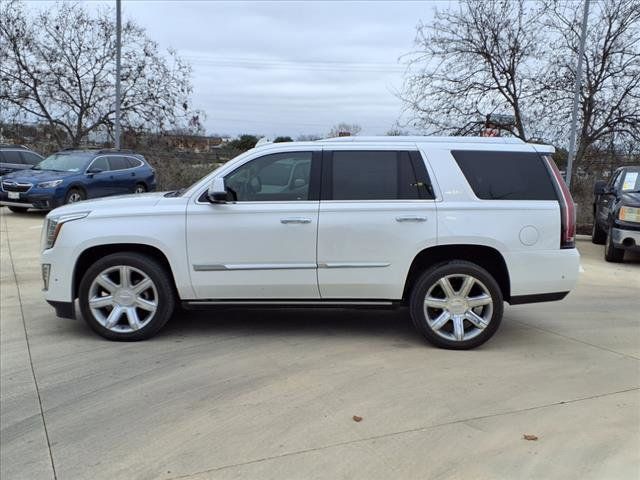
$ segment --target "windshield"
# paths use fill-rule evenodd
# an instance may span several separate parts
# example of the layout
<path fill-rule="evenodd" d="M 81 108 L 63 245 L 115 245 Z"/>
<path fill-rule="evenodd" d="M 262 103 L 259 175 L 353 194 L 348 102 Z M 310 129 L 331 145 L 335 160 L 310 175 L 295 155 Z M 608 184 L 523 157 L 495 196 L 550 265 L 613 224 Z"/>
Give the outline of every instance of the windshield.
<path fill-rule="evenodd" d="M 632 191 L 636 192 L 640 190 L 640 169 L 630 169 L 623 173 L 622 184 L 622 191 L 625 192 Z"/>
<path fill-rule="evenodd" d="M 57 153 L 48 157 L 35 166 L 33 170 L 67 171 L 65 172 L 77 172 L 83 170 L 88 162 L 92 158 L 91 154 L 74 152 L 76 153 Z"/>

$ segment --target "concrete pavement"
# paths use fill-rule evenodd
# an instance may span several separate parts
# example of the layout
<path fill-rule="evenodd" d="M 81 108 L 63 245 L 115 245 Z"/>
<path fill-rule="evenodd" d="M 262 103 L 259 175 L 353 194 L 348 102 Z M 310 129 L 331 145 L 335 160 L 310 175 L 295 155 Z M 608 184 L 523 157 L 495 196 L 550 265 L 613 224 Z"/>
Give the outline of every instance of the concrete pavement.
<path fill-rule="evenodd" d="M 1 208 L 1 439 L 0 476 L 4 479 L 94 479 L 361 478 L 636 479 L 640 477 L 640 260 L 614 266 L 603 261 L 602 247 L 579 241 L 584 271 L 577 289 L 563 302 L 507 307 L 503 324 L 493 340 L 469 353 L 439 350 L 424 343 L 411 327 L 405 312 L 325 310 L 321 311 L 236 311 L 183 315 L 172 320 L 156 339 L 138 343 L 113 343 L 96 336 L 80 321 L 58 319 L 42 298 L 38 253 L 42 214 L 18 215 Z M 525 441 L 522 434 L 535 434 L 538 441 Z M 358 424 L 352 420 L 353 414 L 364 417 Z"/>

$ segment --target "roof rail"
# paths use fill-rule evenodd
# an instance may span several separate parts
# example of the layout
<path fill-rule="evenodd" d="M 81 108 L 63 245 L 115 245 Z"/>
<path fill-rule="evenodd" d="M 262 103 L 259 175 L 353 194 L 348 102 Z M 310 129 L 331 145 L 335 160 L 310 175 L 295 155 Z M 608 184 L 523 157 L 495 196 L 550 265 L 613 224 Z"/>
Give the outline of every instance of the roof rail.
<path fill-rule="evenodd" d="M 132 150 L 128 149 L 100 149 L 97 153 L 103 154 L 108 153 L 121 153 L 132 154 L 136 154 L 136 152 Z"/>
<path fill-rule="evenodd" d="M 453 136 L 350 136 L 346 137 L 337 137 L 318 140 L 320 142 L 350 142 L 357 143 L 378 142 L 382 143 L 389 142 L 436 143 L 483 143 L 506 144 L 521 144 L 526 143 L 522 140 L 514 137 L 485 137 Z"/>

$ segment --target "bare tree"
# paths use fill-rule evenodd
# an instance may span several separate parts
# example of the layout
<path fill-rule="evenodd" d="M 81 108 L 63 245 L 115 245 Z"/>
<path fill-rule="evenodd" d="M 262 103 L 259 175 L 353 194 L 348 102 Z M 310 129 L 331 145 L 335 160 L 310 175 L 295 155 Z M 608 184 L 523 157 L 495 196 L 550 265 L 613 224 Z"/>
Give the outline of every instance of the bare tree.
<path fill-rule="evenodd" d="M 356 124 L 350 124 L 342 122 L 336 125 L 334 125 L 328 134 L 329 138 L 337 137 L 343 135 L 355 136 L 359 134 L 362 129 L 360 125 Z"/>
<path fill-rule="evenodd" d="M 316 134 L 300 134 L 296 139 L 296 141 L 313 141 L 317 140 L 322 139 L 322 135 Z"/>
<path fill-rule="evenodd" d="M 35 14 L 29 14 L 20 0 L 7 0 L 0 4 L 0 108 L 3 119 L 21 117 L 27 120 L 43 121 L 49 124 L 59 146 L 67 144 L 78 145 L 92 132 L 105 131 L 113 137 L 115 66 L 115 16 L 113 11 L 104 9 L 92 14 L 81 4 L 58 3 Z M 143 28 L 130 21 L 125 21 L 122 28 L 122 97 L 121 108 L 123 129 L 161 129 L 182 124 L 195 128 L 199 126 L 199 117 L 192 111 L 188 102 L 192 89 L 190 81 L 191 69 L 172 51 L 161 55 L 157 44 L 148 38 Z"/>
<path fill-rule="evenodd" d="M 537 17 L 541 12 L 532 10 L 523 0 L 501 0 L 497 1 L 463 0 L 457 8 L 436 11 L 433 24 L 419 23 L 415 42 L 416 50 L 407 56 L 407 71 L 401 96 L 411 117 L 410 123 L 416 127 L 437 133 L 462 134 L 477 134 L 487 114 L 513 115 L 514 121 L 501 127 L 519 138 L 528 139 L 532 134 L 528 119 L 535 114 L 526 110 L 538 93 L 538 59 L 541 48 L 541 31 Z"/>
<path fill-rule="evenodd" d="M 630 140 L 637 144 L 640 139 L 640 3 L 636 0 L 602 0 L 592 3 L 584 57 L 583 86 L 580 97 L 578 136 L 575 165 L 589 170 L 602 162 L 601 155 L 590 155 L 589 150 L 593 148 L 599 151 L 614 151 Z M 543 21 L 551 37 L 546 54 L 547 69 L 541 78 L 552 115 L 546 118 L 546 129 L 555 141 L 566 142 L 566 127 L 570 118 L 580 33 L 581 9 L 572 4 L 555 0 L 547 0 L 547 14 Z"/>

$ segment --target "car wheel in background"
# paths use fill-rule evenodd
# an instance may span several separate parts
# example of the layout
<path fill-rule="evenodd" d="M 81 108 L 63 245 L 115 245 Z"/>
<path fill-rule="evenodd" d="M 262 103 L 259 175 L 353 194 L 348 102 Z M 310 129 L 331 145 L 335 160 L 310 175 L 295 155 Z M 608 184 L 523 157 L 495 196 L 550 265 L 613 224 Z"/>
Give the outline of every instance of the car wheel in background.
<path fill-rule="evenodd" d="M 75 188 L 73 188 L 68 191 L 66 196 L 65 199 L 65 204 L 69 204 L 78 202 L 86 199 L 86 195 L 82 190 Z"/>
<path fill-rule="evenodd" d="M 92 329 L 107 339 L 125 341 L 135 341 L 149 338 L 157 333 L 165 324 L 171 316 L 175 305 L 174 289 L 168 272 L 154 259 L 145 255 L 134 253 L 115 253 L 107 256 L 99 260 L 88 269 L 80 283 L 79 300 L 82 316 Z"/>
<path fill-rule="evenodd" d="M 140 183 L 138 183 L 135 188 L 134 191 L 135 194 L 139 194 L 147 192 L 147 189 L 145 185 Z"/>
<path fill-rule="evenodd" d="M 612 229 L 610 228 L 607 237 L 606 235 L 605 252 L 605 260 L 609 262 L 619 263 L 623 261 L 624 255 L 624 249 L 616 248 L 612 240 Z"/>
<path fill-rule="evenodd" d="M 591 237 L 592 243 L 601 245 L 605 244 L 607 236 L 606 232 L 600 228 L 595 220 L 594 219 L 592 230 L 592 235 Z"/>
<path fill-rule="evenodd" d="M 413 288 L 410 301 L 410 312 L 414 324 L 429 342 L 439 347 L 451 349 L 469 349 L 480 345 L 488 340 L 498 328 L 503 315 L 503 297 L 499 286 L 494 278 L 485 270 L 474 263 L 456 260 L 437 265 L 424 272 Z"/>
<path fill-rule="evenodd" d="M 27 209 L 29 208 L 17 207 L 10 206 L 8 207 L 11 212 L 18 213 L 25 213 L 29 210 Z"/>

